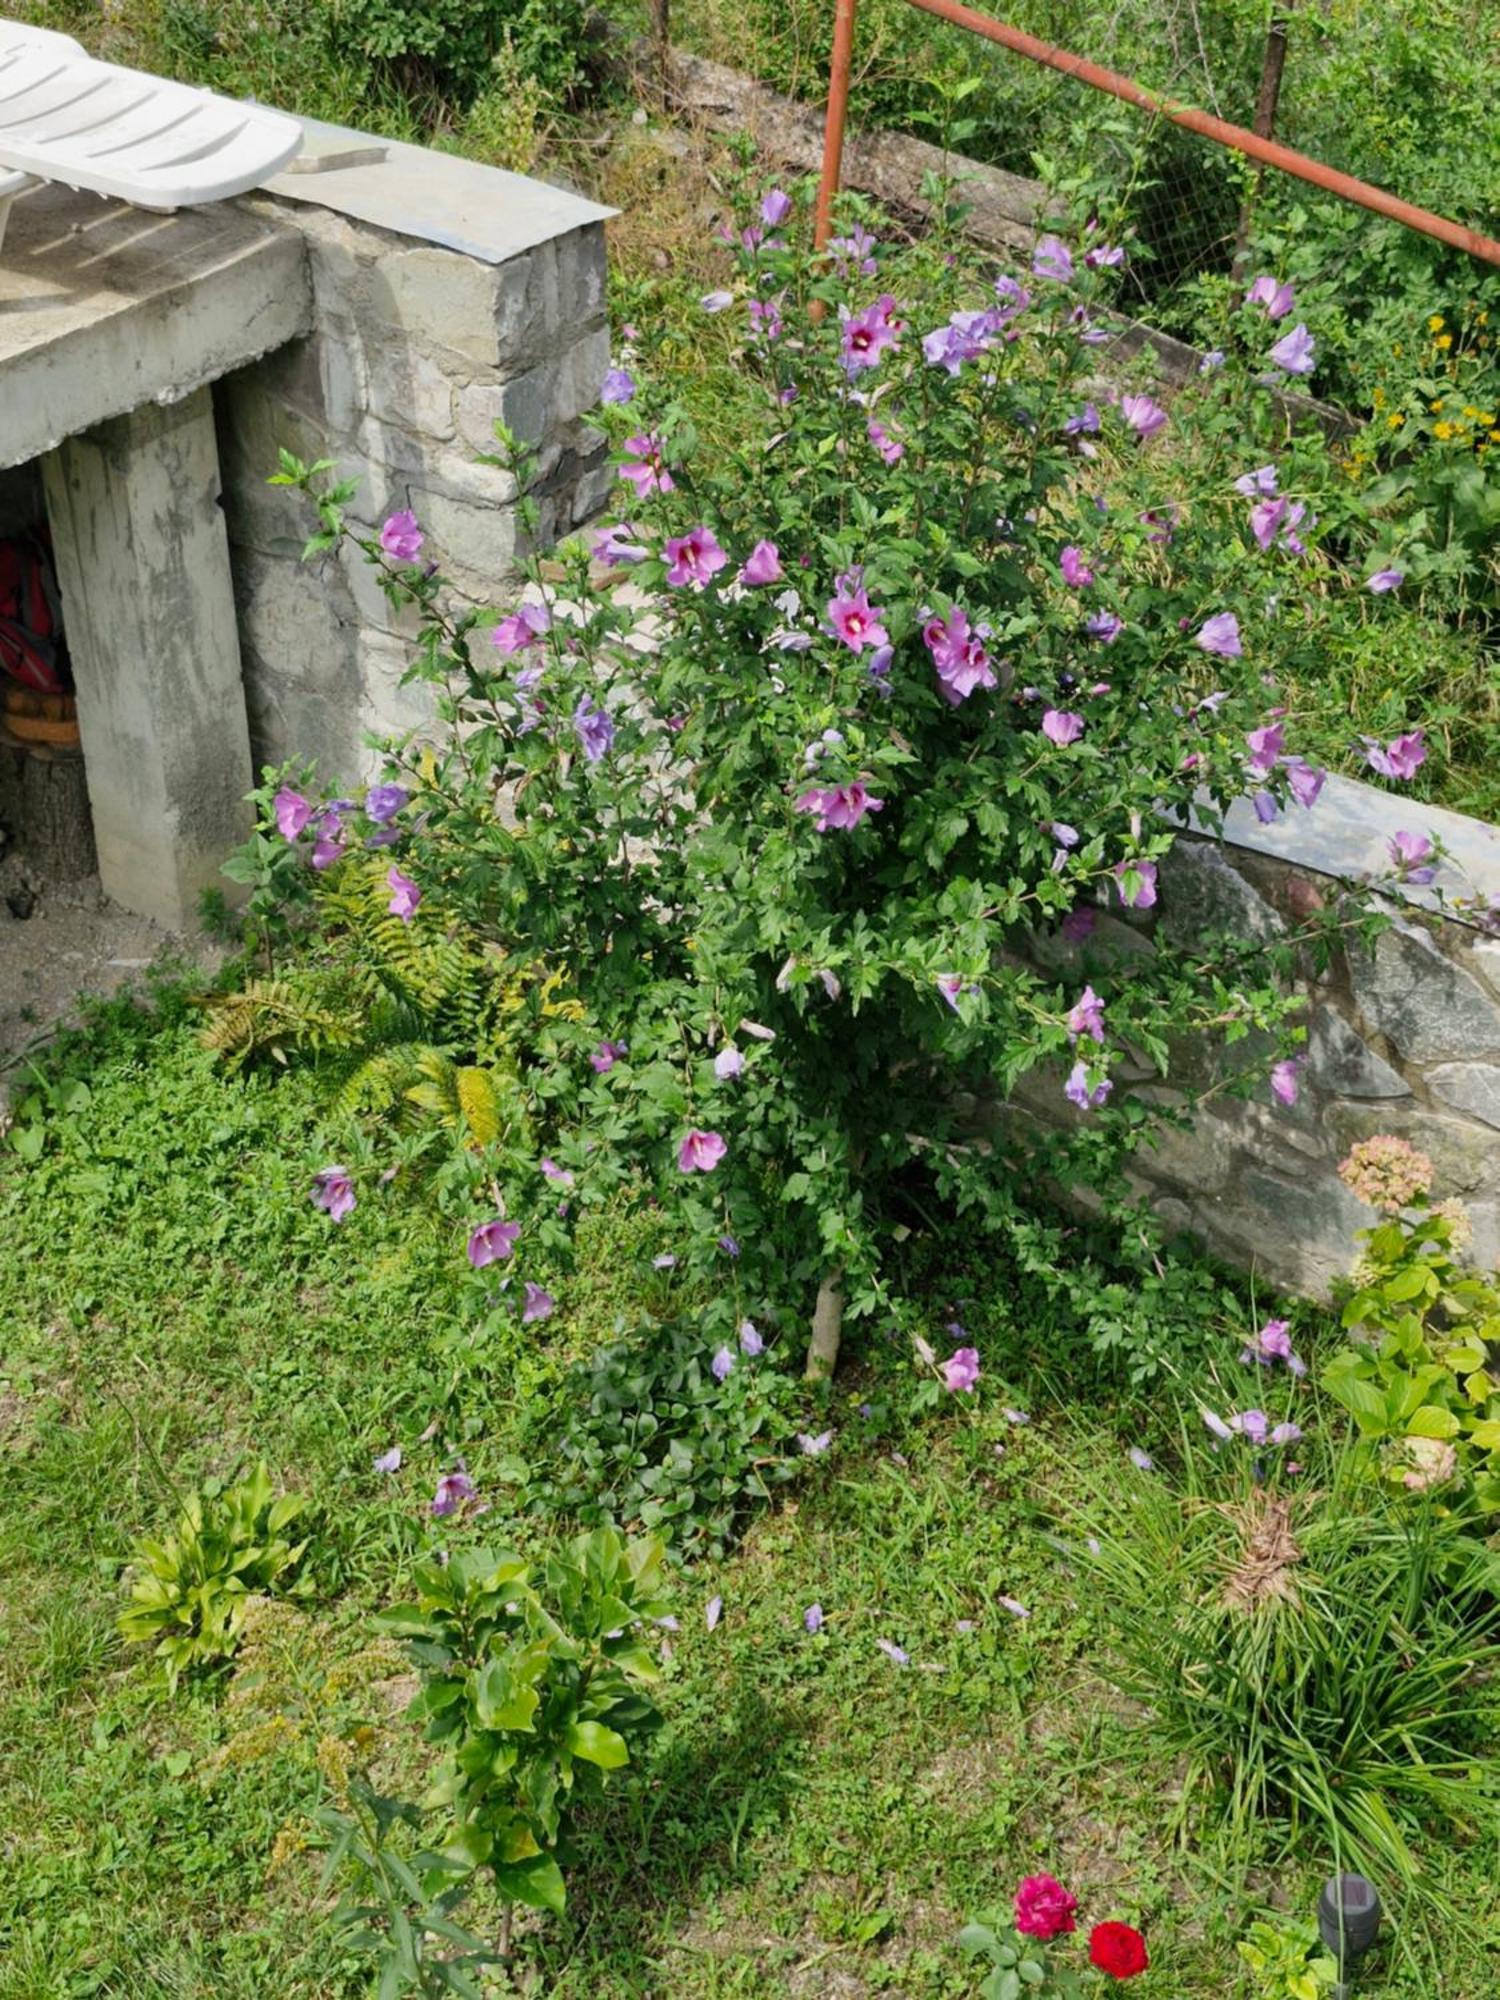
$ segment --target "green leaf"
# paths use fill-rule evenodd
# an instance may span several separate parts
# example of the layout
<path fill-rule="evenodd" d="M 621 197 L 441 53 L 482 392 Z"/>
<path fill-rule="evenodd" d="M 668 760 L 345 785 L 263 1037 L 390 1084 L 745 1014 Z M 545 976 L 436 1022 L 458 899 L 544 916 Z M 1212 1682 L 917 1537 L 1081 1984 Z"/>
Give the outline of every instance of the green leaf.
<path fill-rule="evenodd" d="M 1458 1416 L 1452 1411 L 1433 1404 L 1424 1404 L 1413 1413 L 1407 1424 L 1407 1435 L 1414 1437 L 1432 1439 L 1447 1439 L 1457 1435 L 1461 1427 Z M 1500 1424 L 1495 1429 L 1500 1433 Z"/>
<path fill-rule="evenodd" d="M 561 1916 L 565 1912 L 566 1890 L 563 1876 L 555 1860 L 547 1855 L 532 1861 L 496 1865 L 493 1870 L 497 1891 L 503 1901 L 518 1902 Z"/>
<path fill-rule="evenodd" d="M 595 1721 L 581 1721 L 571 1725 L 566 1732 L 565 1743 L 574 1756 L 607 1770 L 622 1768 L 630 1763 L 629 1752 L 624 1738 L 615 1731 Z"/>

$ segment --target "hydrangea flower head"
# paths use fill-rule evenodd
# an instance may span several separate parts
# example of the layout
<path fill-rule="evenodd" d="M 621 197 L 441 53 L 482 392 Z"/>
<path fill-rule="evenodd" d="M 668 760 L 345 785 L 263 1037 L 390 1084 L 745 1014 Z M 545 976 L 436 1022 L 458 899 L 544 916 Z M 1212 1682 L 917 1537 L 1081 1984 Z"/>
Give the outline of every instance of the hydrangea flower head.
<path fill-rule="evenodd" d="M 1340 1179 L 1361 1200 L 1384 1213 L 1397 1214 L 1430 1190 L 1436 1173 L 1430 1157 L 1395 1135 L 1378 1135 L 1355 1144 L 1337 1169 Z"/>

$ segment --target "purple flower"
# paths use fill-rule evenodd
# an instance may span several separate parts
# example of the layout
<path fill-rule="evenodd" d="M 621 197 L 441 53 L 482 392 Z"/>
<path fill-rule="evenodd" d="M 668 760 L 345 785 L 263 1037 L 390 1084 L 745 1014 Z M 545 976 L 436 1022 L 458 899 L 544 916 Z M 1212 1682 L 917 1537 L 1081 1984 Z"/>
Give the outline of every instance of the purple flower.
<path fill-rule="evenodd" d="M 1259 776 L 1266 776 L 1274 769 L 1284 750 L 1284 724 L 1278 721 L 1246 733 L 1246 743 L 1250 754 L 1248 760 L 1249 770 Z"/>
<path fill-rule="evenodd" d="M 402 1452 L 400 1446 L 396 1445 L 374 1459 L 372 1469 L 378 1473 L 392 1475 L 399 1471 L 402 1463 Z"/>
<path fill-rule="evenodd" d="M 888 643 L 889 636 L 881 621 L 884 612 L 870 604 L 863 586 L 851 587 L 851 579 L 844 578 L 835 596 L 826 607 L 829 622 L 835 637 L 856 653 L 867 647 L 880 647 Z"/>
<path fill-rule="evenodd" d="M 627 440 L 624 450 L 634 456 L 619 468 L 619 476 L 633 486 L 639 499 L 653 494 L 673 492 L 675 483 L 664 462 L 660 441 L 654 434 L 644 433 Z"/>
<path fill-rule="evenodd" d="M 720 1051 L 716 1056 L 713 1064 L 715 1075 L 720 1081 L 732 1080 L 741 1074 L 745 1066 L 743 1054 L 731 1044 Z"/>
<path fill-rule="evenodd" d="M 629 403 L 635 397 L 637 385 L 629 371 L 615 365 L 606 371 L 600 391 L 600 402 L 609 405 L 621 405 Z"/>
<path fill-rule="evenodd" d="M 903 457 L 905 448 L 901 443 L 890 435 L 878 420 L 872 419 L 867 423 L 867 439 L 887 466 L 895 465 Z"/>
<path fill-rule="evenodd" d="M 1085 403 L 1081 410 L 1066 420 L 1063 427 L 1064 435 L 1072 436 L 1088 433 L 1097 433 L 1100 428 L 1100 417 L 1096 407 L 1092 401 Z"/>
<path fill-rule="evenodd" d="M 1065 747 L 1077 741 L 1084 731 L 1086 719 L 1074 712 L 1049 709 L 1042 715 L 1041 732 L 1056 746 Z"/>
<path fill-rule="evenodd" d="M 961 1012 L 960 1001 L 965 994 L 979 991 L 978 984 L 965 981 L 961 973 L 946 973 L 937 975 L 935 983 L 942 997 L 955 1013 Z"/>
<path fill-rule="evenodd" d="M 824 1614 L 821 1605 L 813 1602 L 805 1611 L 803 1615 L 803 1621 L 805 1629 L 809 1634 L 815 1634 L 822 1629 L 824 1622 Z"/>
<path fill-rule="evenodd" d="M 732 1234 L 724 1233 L 717 1238 L 718 1247 L 728 1256 L 732 1258 L 738 1258 L 741 1253 L 739 1242 Z"/>
<path fill-rule="evenodd" d="M 1312 767 L 1299 758 L 1288 759 L 1286 766 L 1287 782 L 1294 798 L 1305 808 L 1310 808 L 1316 801 L 1328 776 L 1325 769 Z"/>
<path fill-rule="evenodd" d="M 597 764 L 606 756 L 612 747 L 615 735 L 614 721 L 606 711 L 595 707 L 589 696 L 583 695 L 574 711 L 573 721 L 575 732 L 588 762 Z"/>
<path fill-rule="evenodd" d="M 1061 552 L 1060 569 L 1064 583 L 1074 589 L 1085 588 L 1094 581 L 1094 573 L 1087 567 L 1083 551 L 1077 545 L 1066 545 Z"/>
<path fill-rule="evenodd" d="M 1366 584 L 1366 589 L 1375 594 L 1383 594 L 1398 589 L 1404 581 L 1404 572 L 1393 568 L 1386 568 L 1378 571 L 1371 575 Z"/>
<path fill-rule="evenodd" d="M 956 376 L 966 361 L 977 359 L 987 351 L 1003 327 L 1003 315 L 989 311 L 963 310 L 954 313 L 946 325 L 925 335 L 922 342 L 924 356 L 930 365 L 943 367 L 950 375 Z"/>
<path fill-rule="evenodd" d="M 555 1299 L 549 1291 L 539 1284 L 527 1280 L 525 1287 L 525 1302 L 522 1314 L 522 1324 L 548 1319 L 555 1311 Z"/>
<path fill-rule="evenodd" d="M 658 1255 L 652 1260 L 653 1268 L 660 1270 L 669 1270 L 675 1268 L 678 1260 L 674 1253 L 665 1252 Z"/>
<path fill-rule="evenodd" d="M 409 792 L 400 785 L 387 783 L 374 786 L 367 791 L 365 802 L 366 816 L 378 824 L 384 825 L 393 819 L 407 804 L 410 796 Z"/>
<path fill-rule="evenodd" d="M 711 1371 L 716 1380 L 722 1384 L 733 1370 L 735 1363 L 733 1354 L 727 1346 L 721 1346 L 714 1355 L 711 1364 Z"/>
<path fill-rule="evenodd" d="M 1084 943 L 1095 931 L 1097 919 L 1095 910 L 1085 907 L 1070 909 L 1062 920 L 1060 927 L 1061 935 L 1066 942 L 1075 946 Z"/>
<path fill-rule="evenodd" d="M 1400 781 L 1410 779 L 1426 759 L 1423 729 L 1419 728 L 1396 737 L 1382 749 L 1375 738 L 1365 737 L 1366 757 L 1369 766 L 1383 776 Z"/>
<path fill-rule="evenodd" d="M 1278 488 L 1278 476 L 1276 466 L 1269 464 L 1239 477 L 1234 482 L 1235 490 L 1246 498 L 1275 495 Z"/>
<path fill-rule="evenodd" d="M 545 1156 L 539 1163 L 539 1169 L 546 1179 L 570 1188 L 574 1183 L 575 1177 L 572 1172 L 559 1166 L 555 1161 Z"/>
<path fill-rule="evenodd" d="M 1253 795 L 1252 806 L 1258 820 L 1264 824 L 1270 824 L 1280 815 L 1281 807 L 1274 794 L 1265 790 L 1259 790 Z"/>
<path fill-rule="evenodd" d="M 400 510 L 392 514 L 382 526 L 379 539 L 383 552 L 395 560 L 403 562 L 414 562 L 420 554 L 425 539 L 411 510 Z"/>
<path fill-rule="evenodd" d="M 1101 1108 L 1107 1101 L 1112 1091 L 1112 1082 L 1106 1077 L 1091 1090 L 1088 1081 L 1088 1065 L 1080 1059 L 1074 1066 L 1064 1086 L 1064 1094 L 1080 1111 Z"/>
<path fill-rule="evenodd" d="M 995 688 L 997 681 L 982 641 L 988 628 L 972 629 L 967 614 L 956 605 L 945 620 L 934 617 L 925 620 L 922 630 L 923 639 L 930 652 L 944 698 L 954 707 L 980 688 Z"/>
<path fill-rule="evenodd" d="M 461 1462 L 455 1471 L 441 1476 L 430 1509 L 433 1516 L 440 1518 L 452 1515 L 464 1504 L 477 1498 L 477 1488 Z"/>
<path fill-rule="evenodd" d="M 1128 1452 L 1128 1456 L 1131 1463 L 1137 1469 L 1143 1471 L 1150 1471 L 1154 1469 L 1154 1461 L 1141 1447 L 1131 1446 Z"/>
<path fill-rule="evenodd" d="M 324 1210 L 334 1222 L 342 1221 L 355 1207 L 356 1200 L 352 1178 L 344 1167 L 330 1166 L 320 1170 L 314 1177 L 310 1196 L 314 1205 Z"/>
<path fill-rule="evenodd" d="M 708 1603 L 705 1608 L 705 1623 L 707 1631 L 711 1633 L 716 1629 L 721 1619 L 723 1608 L 723 1596 L 715 1595 Z"/>
<path fill-rule="evenodd" d="M 1257 304 L 1264 307 L 1269 318 L 1276 321 L 1291 311 L 1295 302 L 1295 295 L 1291 285 L 1279 282 L 1274 276 L 1267 274 L 1257 277 L 1246 292 L 1244 300 L 1245 305 Z"/>
<path fill-rule="evenodd" d="M 763 197 L 760 208 L 761 217 L 767 226 L 772 228 L 779 227 L 791 213 L 793 205 L 790 197 L 780 189 L 774 188 Z"/>
<path fill-rule="evenodd" d="M 946 1387 L 953 1393 L 966 1393 L 974 1388 L 980 1376 L 981 1370 L 977 1349 L 971 1346 L 965 1346 L 957 1349 L 953 1355 L 941 1365 L 939 1371 Z"/>
<path fill-rule="evenodd" d="M 768 585 L 783 580 L 784 573 L 776 543 L 763 539 L 757 542 L 739 571 L 739 582 L 748 586 Z"/>
<path fill-rule="evenodd" d="M 1272 1068 L 1270 1074 L 1270 1087 L 1275 1098 L 1282 1104 L 1289 1107 L 1297 1103 L 1299 1095 L 1298 1074 L 1304 1058 L 1290 1058 L 1277 1062 Z"/>
<path fill-rule="evenodd" d="M 1251 510 L 1250 522 L 1252 534 L 1262 552 L 1268 552 L 1287 513 L 1288 503 L 1284 498 L 1274 497 L 1259 501 Z"/>
<path fill-rule="evenodd" d="M 1086 620 L 1084 629 L 1087 636 L 1108 645 L 1113 644 L 1124 628 L 1122 619 L 1112 612 L 1099 612 L 1092 615 Z"/>
<path fill-rule="evenodd" d="M 1167 412 L 1149 396 L 1138 394 L 1123 397 L 1119 405 L 1121 415 L 1143 443 L 1154 435 L 1167 423 Z"/>
<path fill-rule="evenodd" d="M 850 315 L 842 308 L 841 354 L 844 366 L 850 375 L 877 365 L 885 350 L 898 344 L 899 323 L 894 318 L 895 299 L 891 294 L 884 294 L 859 315 Z"/>
<path fill-rule="evenodd" d="M 1119 267 L 1125 262 L 1126 253 L 1123 246 L 1097 245 L 1086 252 L 1084 262 L 1087 267 L 1093 269 Z"/>
<path fill-rule="evenodd" d="M 492 642 L 502 654 L 509 656 L 531 647 L 550 629 L 551 620 L 548 608 L 544 604 L 526 603 L 501 621 L 492 632 Z"/>
<path fill-rule="evenodd" d="M 996 1599 L 997 1604 L 1011 1615 L 1019 1620 L 1029 1619 L 1031 1613 L 1021 1602 L 1013 1597 L 998 1593 Z"/>
<path fill-rule="evenodd" d="M 765 1344 L 763 1338 L 753 1323 L 748 1319 L 741 1322 L 738 1332 L 739 1343 L 741 1350 L 747 1357 L 754 1358 L 763 1353 Z"/>
<path fill-rule="evenodd" d="M 710 1173 L 727 1154 L 727 1146 L 722 1136 L 715 1132 L 691 1128 L 680 1143 L 677 1158 L 678 1169 L 684 1173 L 696 1172 Z"/>
<path fill-rule="evenodd" d="M 1034 275 L 1057 282 L 1067 283 L 1074 276 L 1074 265 L 1071 251 L 1056 235 L 1046 235 L 1035 247 L 1032 264 Z"/>
<path fill-rule="evenodd" d="M 1206 1408 L 1201 1408 L 1200 1413 L 1203 1423 L 1213 1436 L 1221 1442 L 1231 1442 L 1234 1435 L 1231 1425 Z"/>
<path fill-rule="evenodd" d="M 318 826 L 310 859 L 313 868 L 320 871 L 325 870 L 339 860 L 347 850 L 342 824 L 337 815 L 329 815 Z"/>
<path fill-rule="evenodd" d="M 1171 545 L 1181 511 L 1174 502 L 1164 506 L 1146 509 L 1138 515 L 1139 521 L 1150 530 L 1147 537 L 1148 543 L 1155 545 Z"/>
<path fill-rule="evenodd" d="M 699 301 L 701 309 L 712 315 L 724 312 L 734 303 L 734 294 L 726 289 L 716 289 L 702 296 Z"/>
<path fill-rule="evenodd" d="M 1309 375 L 1315 368 L 1315 341 L 1304 323 L 1300 323 L 1271 348 L 1269 358 L 1274 366 L 1286 373 L 1298 376 Z"/>
<path fill-rule="evenodd" d="M 710 529 L 701 525 L 681 536 L 667 539 L 663 552 L 668 564 L 665 582 L 674 587 L 693 586 L 703 588 L 719 570 L 726 566 L 728 558 Z"/>
<path fill-rule="evenodd" d="M 885 802 L 870 795 L 865 785 L 857 781 L 844 786 L 815 788 L 801 795 L 796 801 L 796 811 L 817 813 L 817 831 L 824 832 L 833 829 L 853 829 L 867 813 L 883 810 Z"/>
<path fill-rule="evenodd" d="M 876 1643 L 882 1652 L 897 1666 L 904 1667 L 910 1664 L 910 1655 L 900 1646 L 885 1638 L 877 1638 Z"/>
<path fill-rule="evenodd" d="M 832 1431 L 825 1431 L 815 1435 L 799 1433 L 797 1439 L 802 1455 L 819 1456 L 827 1452 L 832 1442 Z"/>
<path fill-rule="evenodd" d="M 605 1040 L 600 1043 L 589 1059 L 591 1065 L 598 1074 L 606 1074 L 612 1069 L 616 1060 L 628 1053 L 628 1043 Z"/>
<path fill-rule="evenodd" d="M 1117 863 L 1113 871 L 1122 905 L 1132 908 L 1152 908 L 1157 900 L 1157 863 L 1148 860 L 1132 859 Z"/>
<path fill-rule="evenodd" d="M 1255 1444 L 1262 1444 L 1266 1441 L 1270 1428 L 1269 1418 L 1259 1409 L 1250 1409 L 1231 1417 L 1230 1428 L 1242 1435 Z"/>
<path fill-rule="evenodd" d="M 847 277 L 854 271 L 865 277 L 874 276 L 878 264 L 871 253 L 875 247 L 875 240 L 860 224 L 856 224 L 849 236 L 831 240 L 828 246 L 829 252 L 836 258 L 846 261 L 847 267 L 840 274 Z"/>
<path fill-rule="evenodd" d="M 650 552 L 646 546 L 633 539 L 638 531 L 628 522 L 599 529 L 594 535 L 591 546 L 594 558 L 610 568 L 631 565 L 645 560 Z"/>
<path fill-rule="evenodd" d="M 286 841 L 293 842 L 305 829 L 312 815 L 312 807 L 302 795 L 287 787 L 281 787 L 275 795 L 274 810 L 278 830 Z"/>
<path fill-rule="evenodd" d="M 1224 366 L 1226 356 L 1223 350 L 1213 349 L 1206 352 L 1200 360 L 1197 371 L 1202 377 L 1211 374 Z"/>
<path fill-rule="evenodd" d="M 1299 1442 L 1304 1435 L 1300 1426 L 1293 1422 L 1284 1422 L 1275 1426 L 1270 1432 L 1268 1441 L 1272 1446 L 1279 1447 Z"/>
<path fill-rule="evenodd" d="M 1026 1426 L 1032 1421 L 1028 1412 L 1007 1406 L 1002 1411 L 1003 1416 L 1014 1426 Z"/>
<path fill-rule="evenodd" d="M 1195 643 L 1205 652 L 1229 658 L 1242 657 L 1243 649 L 1237 618 L 1233 613 L 1226 612 L 1213 615 L 1207 619 L 1196 636 Z"/>
<path fill-rule="evenodd" d="M 387 872 L 386 881 L 391 893 L 388 907 L 390 912 L 405 922 L 410 922 L 421 902 L 421 890 L 392 863 Z"/>
<path fill-rule="evenodd" d="M 473 1268 L 480 1269 L 509 1258 L 521 1233 L 521 1224 L 496 1218 L 477 1225 L 470 1234 L 467 1245 L 467 1258 Z"/>
<path fill-rule="evenodd" d="M 1090 985 L 1086 985 L 1080 997 L 1066 1016 L 1066 1029 L 1071 1041 L 1076 1042 L 1085 1034 L 1099 1044 L 1104 1042 L 1103 1004 Z"/>
<path fill-rule="evenodd" d="M 780 338 L 785 328 L 780 308 L 784 293 L 772 299 L 751 298 L 748 309 L 751 325 L 751 339 L 759 342 L 772 343 Z M 781 399 L 786 400 L 784 390 Z"/>
<path fill-rule="evenodd" d="M 1387 843 L 1393 866 L 1402 879 L 1413 884 L 1429 884 L 1435 878 L 1436 868 L 1433 864 L 1434 844 L 1427 836 L 1408 830 L 1398 830 Z"/>

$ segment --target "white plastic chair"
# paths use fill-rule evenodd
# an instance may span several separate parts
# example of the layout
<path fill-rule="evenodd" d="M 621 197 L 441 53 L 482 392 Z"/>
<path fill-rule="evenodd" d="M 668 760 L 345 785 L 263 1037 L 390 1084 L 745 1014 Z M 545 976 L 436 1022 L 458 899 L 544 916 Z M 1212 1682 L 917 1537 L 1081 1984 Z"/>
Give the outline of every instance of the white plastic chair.
<path fill-rule="evenodd" d="M 277 173 L 302 147 L 302 127 L 282 114 L 93 59 L 70 37 L 0 19 L 0 242 L 12 200 L 35 179 L 54 181 L 151 210 L 168 211 L 245 193 Z"/>

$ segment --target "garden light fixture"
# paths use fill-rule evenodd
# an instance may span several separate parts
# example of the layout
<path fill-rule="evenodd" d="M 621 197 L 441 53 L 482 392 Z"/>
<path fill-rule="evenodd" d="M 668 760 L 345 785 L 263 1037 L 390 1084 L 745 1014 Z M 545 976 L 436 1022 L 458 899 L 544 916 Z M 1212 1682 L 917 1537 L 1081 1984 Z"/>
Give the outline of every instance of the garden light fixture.
<path fill-rule="evenodd" d="M 1323 1944 L 1335 1958 L 1341 1983 L 1334 1990 L 1335 2000 L 1348 1993 L 1347 1975 L 1377 1940 L 1383 1913 L 1378 1892 L 1370 1881 L 1358 1874 L 1339 1874 L 1327 1880 L 1321 1893 L 1317 1913 L 1318 1929 Z"/>

